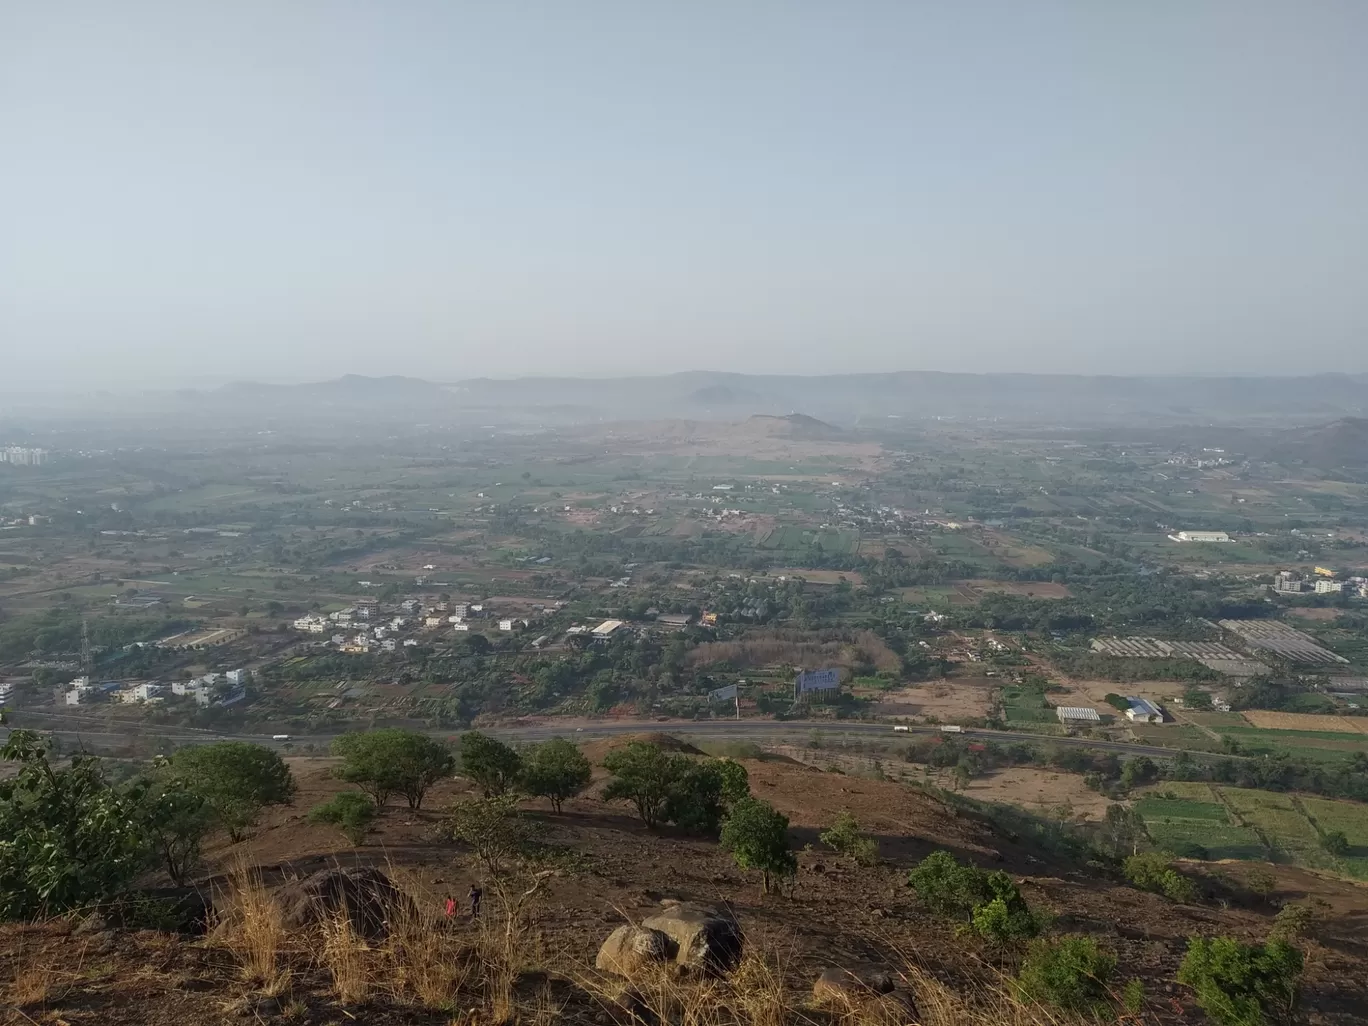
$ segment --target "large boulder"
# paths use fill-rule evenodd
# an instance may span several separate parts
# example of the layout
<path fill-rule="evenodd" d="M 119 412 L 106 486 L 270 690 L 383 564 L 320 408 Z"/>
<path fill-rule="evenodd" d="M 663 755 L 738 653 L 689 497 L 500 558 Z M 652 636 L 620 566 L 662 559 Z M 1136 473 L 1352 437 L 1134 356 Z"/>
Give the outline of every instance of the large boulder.
<path fill-rule="evenodd" d="M 340 868 L 336 867 L 319 871 L 305 878 L 284 885 L 277 894 L 286 928 L 301 929 L 322 922 L 332 922 L 345 915 L 354 933 L 370 940 L 380 940 L 407 917 L 410 921 L 417 915 L 413 904 L 393 883 L 386 874 L 373 867 Z"/>
<path fill-rule="evenodd" d="M 731 971 L 740 963 L 743 951 L 743 934 L 738 924 L 730 916 L 712 909 L 697 908 L 676 902 L 667 902 L 660 913 L 642 920 L 642 927 L 666 934 L 677 945 L 675 958 L 678 964 L 716 975 Z"/>
<path fill-rule="evenodd" d="M 596 968 L 630 978 L 646 968 L 673 960 L 677 953 L 677 945 L 668 935 L 658 930 L 629 925 L 623 925 L 614 930 L 602 944 L 595 961 Z"/>

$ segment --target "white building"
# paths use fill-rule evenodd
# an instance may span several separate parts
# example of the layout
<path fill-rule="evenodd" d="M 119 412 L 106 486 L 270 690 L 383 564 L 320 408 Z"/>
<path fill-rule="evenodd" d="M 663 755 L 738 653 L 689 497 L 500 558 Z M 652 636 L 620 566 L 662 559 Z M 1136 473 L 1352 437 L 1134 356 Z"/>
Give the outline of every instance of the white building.
<path fill-rule="evenodd" d="M 516 621 L 511 618 L 500 619 L 498 625 L 500 631 L 510 631 L 514 630 Z"/>
<path fill-rule="evenodd" d="M 463 622 L 458 622 L 452 625 L 453 631 L 462 632 L 466 632 L 470 631 L 470 625 Z"/>
<path fill-rule="evenodd" d="M 470 611 L 470 607 L 468 603 L 454 603 L 449 607 L 453 618 L 453 622 L 466 618 Z"/>
<path fill-rule="evenodd" d="M 227 672 L 225 675 L 227 683 L 234 686 L 239 686 L 246 683 L 250 678 L 250 671 L 243 669 L 235 669 Z"/>
<path fill-rule="evenodd" d="M 427 616 L 424 620 L 424 625 L 430 628 L 442 626 L 443 620 L 441 616 Z"/>
<path fill-rule="evenodd" d="M 164 689 L 162 685 L 151 683 L 144 683 L 116 692 L 117 699 L 122 703 L 129 704 L 154 700 L 161 697 Z"/>
<path fill-rule="evenodd" d="M 1227 532 L 1221 531 L 1179 531 L 1168 536 L 1172 540 L 1179 542 L 1214 543 L 1226 543 L 1232 541 Z"/>
<path fill-rule="evenodd" d="M 595 638 L 604 639 L 608 638 L 616 631 L 624 626 L 624 622 L 620 620 L 612 619 L 604 621 L 594 628 L 592 633 Z"/>
<path fill-rule="evenodd" d="M 1314 591 L 1317 593 L 1338 593 L 1344 591 L 1344 582 L 1326 579 L 1319 579 L 1314 582 Z"/>
<path fill-rule="evenodd" d="M 307 615 L 296 619 L 293 623 L 293 628 L 307 633 L 324 634 L 329 627 L 328 620 L 316 615 Z"/>

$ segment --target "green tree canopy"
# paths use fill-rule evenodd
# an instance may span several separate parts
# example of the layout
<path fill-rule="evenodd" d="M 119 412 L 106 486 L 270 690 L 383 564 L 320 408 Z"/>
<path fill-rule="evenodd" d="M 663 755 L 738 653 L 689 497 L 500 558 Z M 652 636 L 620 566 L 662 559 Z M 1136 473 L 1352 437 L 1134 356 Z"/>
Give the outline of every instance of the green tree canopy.
<path fill-rule="evenodd" d="M 480 785 L 486 796 L 501 795 L 517 786 L 522 772 L 522 761 L 517 752 L 507 745 L 478 731 L 471 731 L 462 735 L 460 745 L 462 773 Z"/>
<path fill-rule="evenodd" d="M 423 734 L 398 727 L 344 734 L 333 742 L 332 752 L 345 760 L 335 772 L 339 778 L 359 786 L 381 808 L 394 793 L 403 794 L 410 809 L 419 809 L 428 790 L 439 780 L 451 775 L 455 766 L 455 757 L 447 745 Z"/>
<path fill-rule="evenodd" d="M 156 850 L 173 882 L 178 886 L 184 886 L 199 861 L 203 840 L 215 826 L 215 813 L 205 796 L 192 789 L 182 780 L 172 778 L 153 781 L 147 789 L 142 805 L 145 826 Z"/>
<path fill-rule="evenodd" d="M 527 793 L 548 798 L 556 812 L 560 812 L 563 801 L 580 793 L 589 785 L 592 775 L 591 763 L 575 745 L 563 738 L 557 737 L 535 746 L 523 754 L 523 771 L 522 784 Z"/>
<path fill-rule="evenodd" d="M 261 746 L 245 742 L 226 741 L 182 748 L 171 757 L 167 770 L 171 778 L 182 782 L 186 788 L 202 796 L 213 811 L 216 823 L 227 831 L 232 842 L 239 842 L 257 821 L 264 806 L 290 803 L 296 791 L 295 781 L 288 767 L 277 753 Z"/>
<path fill-rule="evenodd" d="M 721 799 L 729 807 L 750 796 L 750 791 L 748 774 L 744 765 L 734 759 L 724 758 L 717 761 L 717 767 L 721 781 Z"/>
<path fill-rule="evenodd" d="M 675 788 L 686 769 L 687 759 L 666 752 L 658 746 L 635 740 L 624 747 L 610 752 L 602 763 L 614 775 L 602 793 L 606 801 L 623 799 L 631 802 L 647 827 L 652 829 L 666 821 L 666 809 Z"/>
<path fill-rule="evenodd" d="M 773 879 L 793 877 L 797 869 L 796 857 L 790 847 L 788 835 L 789 819 L 767 802 L 748 796 L 740 799 L 733 804 L 723 823 L 720 842 L 722 848 L 731 852 L 739 868 L 759 870 L 762 874 L 762 891 L 768 893 Z"/>

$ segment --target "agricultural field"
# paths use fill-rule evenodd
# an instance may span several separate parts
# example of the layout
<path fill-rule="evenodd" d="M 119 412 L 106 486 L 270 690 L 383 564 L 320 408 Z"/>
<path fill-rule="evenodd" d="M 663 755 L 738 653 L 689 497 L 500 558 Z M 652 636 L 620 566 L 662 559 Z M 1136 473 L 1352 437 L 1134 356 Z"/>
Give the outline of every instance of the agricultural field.
<path fill-rule="evenodd" d="M 1315 868 L 1337 869 L 1334 858 L 1323 850 L 1316 827 L 1299 807 L 1297 797 L 1285 794 L 1231 787 L 1221 787 L 1219 793 L 1236 818 L 1266 838 L 1274 860 Z"/>
<path fill-rule="evenodd" d="M 1233 822 L 1225 806 L 1219 802 L 1178 798 L 1172 799 L 1151 796 L 1135 803 L 1150 837 L 1156 845 L 1180 854 L 1197 847 L 1204 849 L 1210 859 L 1261 859 L 1267 856 L 1266 848 L 1254 831 Z"/>

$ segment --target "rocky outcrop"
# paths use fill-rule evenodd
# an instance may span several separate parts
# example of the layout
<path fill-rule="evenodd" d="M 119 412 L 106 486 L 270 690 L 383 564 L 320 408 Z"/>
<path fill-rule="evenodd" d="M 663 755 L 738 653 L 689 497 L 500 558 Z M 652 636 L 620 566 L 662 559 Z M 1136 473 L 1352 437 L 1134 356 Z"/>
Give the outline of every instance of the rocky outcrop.
<path fill-rule="evenodd" d="M 319 871 L 301 880 L 285 884 L 277 893 L 285 927 L 293 929 L 302 929 L 320 922 L 331 922 L 345 915 L 355 933 L 369 940 L 382 939 L 404 918 L 417 915 L 412 902 L 396 887 L 386 874 L 372 867 L 343 868 L 337 867 Z"/>
<path fill-rule="evenodd" d="M 644 928 L 665 934 L 676 946 L 675 960 L 679 964 L 714 975 L 724 974 L 736 968 L 742 959 L 744 939 L 740 927 L 731 916 L 713 909 L 699 908 L 667 900 L 661 912 L 642 921 Z"/>
<path fill-rule="evenodd" d="M 677 944 L 666 934 L 658 930 L 629 925 L 616 928 L 603 943 L 595 960 L 595 968 L 631 978 L 648 967 L 671 961 L 677 956 Z"/>

